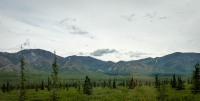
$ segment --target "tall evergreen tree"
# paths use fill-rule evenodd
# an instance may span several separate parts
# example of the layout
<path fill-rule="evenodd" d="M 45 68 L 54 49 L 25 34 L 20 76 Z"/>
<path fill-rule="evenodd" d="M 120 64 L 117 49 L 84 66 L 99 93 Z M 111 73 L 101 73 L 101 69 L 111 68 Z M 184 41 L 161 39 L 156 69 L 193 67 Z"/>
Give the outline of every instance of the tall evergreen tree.
<path fill-rule="evenodd" d="M 87 75 L 86 77 L 83 88 L 83 93 L 89 95 L 93 94 L 92 93 L 92 85 L 90 81 L 90 79 Z"/>
<path fill-rule="evenodd" d="M 4 83 L 3 86 L 1 88 L 3 93 L 5 93 L 6 89 L 6 87 Z"/>
<path fill-rule="evenodd" d="M 54 51 L 54 59 L 52 65 L 52 69 L 53 69 L 52 73 L 51 77 L 52 75 L 52 82 L 53 80 L 52 85 L 52 96 L 51 100 L 53 101 L 57 101 L 58 99 L 58 98 L 56 94 L 56 90 L 57 78 L 58 72 L 57 61 L 56 54 Z"/>
<path fill-rule="evenodd" d="M 10 85 L 8 80 L 7 82 L 6 91 L 9 92 L 10 90 Z"/>
<path fill-rule="evenodd" d="M 158 93 L 157 100 L 160 101 L 166 101 L 167 97 L 168 97 L 167 92 L 166 85 L 163 81 L 157 89 Z"/>
<path fill-rule="evenodd" d="M 171 86 L 172 88 L 176 88 L 177 87 L 177 83 L 175 74 L 174 74 L 171 82 Z"/>
<path fill-rule="evenodd" d="M 143 84 L 142 81 L 139 81 L 139 86 L 140 88 Z"/>
<path fill-rule="evenodd" d="M 19 101 L 25 101 L 25 76 L 24 72 L 25 68 L 24 69 L 25 63 L 25 62 L 22 49 L 24 48 L 21 46 L 21 50 L 20 63 L 20 90 Z"/>
<path fill-rule="evenodd" d="M 165 84 L 168 84 L 168 80 L 167 77 L 164 81 Z"/>
<path fill-rule="evenodd" d="M 65 85 L 64 79 L 62 82 L 62 89 L 65 89 L 66 86 Z"/>
<path fill-rule="evenodd" d="M 160 86 L 160 82 L 156 73 L 155 80 L 155 88 L 159 88 Z"/>
<path fill-rule="evenodd" d="M 136 83 L 134 81 L 133 76 L 129 84 L 129 89 L 134 89 L 136 85 Z"/>
<path fill-rule="evenodd" d="M 35 87 L 35 91 L 38 91 L 38 84 L 36 84 Z"/>
<path fill-rule="evenodd" d="M 116 87 L 116 82 L 114 78 L 113 83 L 113 89 L 117 88 Z"/>
<path fill-rule="evenodd" d="M 123 79 L 122 86 L 125 87 L 125 83 Z"/>
<path fill-rule="evenodd" d="M 28 81 L 27 85 L 27 89 L 30 89 L 30 83 Z"/>
<path fill-rule="evenodd" d="M 185 88 L 184 87 L 184 83 L 182 79 L 180 78 L 182 77 L 178 77 L 178 79 L 177 90 L 184 90 Z"/>
<path fill-rule="evenodd" d="M 111 88 L 111 79 L 109 78 L 108 84 L 108 88 L 112 89 Z"/>
<path fill-rule="evenodd" d="M 93 87 L 96 87 L 97 85 L 95 80 L 93 83 Z"/>
<path fill-rule="evenodd" d="M 106 87 L 106 83 L 104 79 L 103 86 L 104 87 Z"/>
<path fill-rule="evenodd" d="M 80 93 L 81 93 L 81 84 L 80 79 L 77 84 L 77 92 Z"/>
<path fill-rule="evenodd" d="M 190 84 L 191 84 L 190 78 L 188 77 L 187 83 Z"/>
<path fill-rule="evenodd" d="M 192 88 L 192 93 L 196 94 L 199 93 L 200 93 L 200 65 L 198 62 L 195 66 L 195 69 L 193 73 L 192 82 L 192 87 L 191 90 Z"/>
<path fill-rule="evenodd" d="M 59 88 L 62 89 L 63 88 L 62 83 L 60 81 Z"/>
<path fill-rule="evenodd" d="M 41 86 L 41 90 L 44 90 L 44 82 L 42 80 Z"/>
<path fill-rule="evenodd" d="M 151 86 L 151 82 L 149 80 L 148 85 L 149 86 Z"/>
<path fill-rule="evenodd" d="M 69 86 L 67 82 L 66 85 L 65 85 L 67 89 L 68 90 L 69 90 Z"/>
<path fill-rule="evenodd" d="M 49 77 L 48 76 L 47 86 L 47 90 L 50 91 L 51 89 L 50 90 L 51 86 L 51 82 Z"/>

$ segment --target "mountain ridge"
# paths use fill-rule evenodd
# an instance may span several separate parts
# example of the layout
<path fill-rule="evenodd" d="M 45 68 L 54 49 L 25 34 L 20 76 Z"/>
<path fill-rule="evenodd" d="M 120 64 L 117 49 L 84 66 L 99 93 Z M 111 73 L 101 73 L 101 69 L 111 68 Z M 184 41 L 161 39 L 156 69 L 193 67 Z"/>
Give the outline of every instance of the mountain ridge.
<path fill-rule="evenodd" d="M 194 65 L 198 62 L 200 62 L 200 53 L 186 53 L 176 52 L 161 57 L 151 58 L 151 57 L 138 60 L 124 61 L 113 62 L 111 61 L 106 61 L 100 60 L 90 56 L 76 56 L 76 55 L 65 57 L 57 56 L 59 71 L 62 73 L 66 74 L 68 73 L 72 74 L 81 73 L 99 73 L 109 75 L 150 75 L 159 73 L 168 74 L 176 72 L 176 73 L 181 74 L 189 74 L 193 69 Z M 49 72 L 51 71 L 51 64 L 53 60 L 53 54 L 52 52 L 40 49 L 28 49 L 14 53 L 0 52 L 0 71 L 3 72 L 11 72 L 19 70 L 19 57 L 22 51 L 25 58 L 26 66 L 27 70 L 32 71 L 32 70 L 36 71 Z"/>

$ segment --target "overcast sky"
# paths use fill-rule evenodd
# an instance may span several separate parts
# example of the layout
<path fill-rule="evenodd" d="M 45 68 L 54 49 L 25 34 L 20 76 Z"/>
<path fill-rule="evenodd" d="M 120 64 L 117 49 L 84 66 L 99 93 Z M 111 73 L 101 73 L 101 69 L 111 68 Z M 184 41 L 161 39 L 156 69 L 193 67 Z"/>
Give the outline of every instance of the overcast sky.
<path fill-rule="evenodd" d="M 15 52 L 20 50 L 20 44 L 24 44 L 24 49 L 34 49 L 38 48 L 47 50 L 52 52 L 55 50 L 58 55 L 65 57 L 72 55 L 90 56 L 107 61 L 131 60 L 135 60 L 148 57 L 157 57 L 176 52 L 200 52 L 200 0 L 0 0 L 0 52 Z"/>

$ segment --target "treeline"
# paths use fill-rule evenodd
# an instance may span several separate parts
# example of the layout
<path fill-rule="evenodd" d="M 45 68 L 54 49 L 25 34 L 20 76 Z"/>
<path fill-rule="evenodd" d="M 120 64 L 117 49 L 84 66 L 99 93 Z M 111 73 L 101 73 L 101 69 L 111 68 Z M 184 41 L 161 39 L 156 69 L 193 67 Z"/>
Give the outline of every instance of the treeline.
<path fill-rule="evenodd" d="M 146 81 L 135 80 L 132 78 L 130 78 L 130 80 L 115 79 L 116 78 L 112 79 L 108 79 L 102 80 L 104 79 L 96 80 L 91 80 L 90 83 L 91 87 L 101 87 L 105 88 L 106 87 L 112 89 L 114 89 L 118 87 L 124 87 L 132 89 L 137 86 L 141 87 L 142 86 L 144 85 L 149 86 L 154 86 L 154 82 L 148 81 L 144 82 Z M 73 79 L 69 80 L 65 80 L 67 81 L 62 80 L 62 82 L 58 82 L 56 85 L 56 88 L 59 89 L 64 89 L 69 90 L 67 89 L 72 88 L 79 89 L 77 88 L 81 87 L 81 90 L 84 86 L 85 82 L 82 78 L 81 80 L 77 79 Z M 35 91 L 42 90 L 46 90 L 51 91 L 52 87 L 52 80 L 51 82 L 50 78 L 45 79 L 47 80 L 43 80 L 38 83 L 34 82 L 26 82 L 25 89 L 35 89 Z M 20 85 L 13 84 L 13 82 L 10 83 L 8 80 L 5 84 L 4 82 L 3 85 L 1 87 L 2 92 L 8 92 L 14 90 L 20 90 Z"/>
<path fill-rule="evenodd" d="M 160 100 L 163 101 L 167 100 L 168 94 L 167 96 L 167 91 L 166 87 L 169 83 L 170 84 L 172 89 L 178 90 L 182 90 L 186 89 L 184 84 L 186 83 L 184 80 L 182 80 L 181 76 L 176 77 L 176 75 L 174 74 L 171 79 L 170 82 L 167 80 L 159 80 L 159 78 L 157 74 L 155 77 L 155 87 L 157 90 L 158 91 L 158 95 L 157 99 L 160 101 Z M 189 84 L 191 84 L 191 87 L 189 88 L 190 90 L 193 94 L 197 94 L 200 93 L 200 65 L 198 62 L 195 66 L 195 71 L 194 69 L 193 74 L 191 79 L 190 81 L 189 77 L 187 83 Z M 193 100 L 191 99 L 184 99 L 187 100 Z M 180 100 L 178 99 L 172 99 L 175 100 Z"/>
<path fill-rule="evenodd" d="M 176 76 L 174 73 L 170 81 L 170 82 L 166 79 L 167 80 L 162 80 L 162 81 L 158 79 L 158 75 L 155 76 L 155 88 L 160 88 L 160 87 L 162 84 L 166 84 L 170 83 L 171 87 L 177 90 L 184 90 L 185 88 L 184 83 L 186 83 L 186 81 L 182 80 L 181 76 L 176 77 Z M 200 65 L 198 62 L 195 66 L 195 71 L 194 69 L 193 74 L 191 80 L 189 77 L 187 81 L 188 84 L 192 84 L 191 91 L 191 92 L 195 94 L 200 93 Z"/>
<path fill-rule="evenodd" d="M 167 85 L 168 84 L 172 85 L 171 86 L 171 88 L 173 88 L 177 90 L 184 90 L 185 88 L 184 84 L 185 82 L 186 81 L 182 80 L 181 76 L 176 77 L 176 76 L 174 73 L 170 81 L 167 79 L 163 80 L 159 80 L 158 77 L 158 75 L 155 76 L 155 88 L 161 88 L 159 87 L 163 84 Z M 189 78 L 187 83 L 189 84 L 193 83 L 189 81 L 191 81 Z"/>

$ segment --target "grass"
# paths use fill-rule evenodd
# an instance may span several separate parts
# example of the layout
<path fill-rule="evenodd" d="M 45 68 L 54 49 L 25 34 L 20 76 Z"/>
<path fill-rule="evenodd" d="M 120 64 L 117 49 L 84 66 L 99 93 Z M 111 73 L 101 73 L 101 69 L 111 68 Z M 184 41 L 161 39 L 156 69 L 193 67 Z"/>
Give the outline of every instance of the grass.
<path fill-rule="evenodd" d="M 190 89 L 191 85 L 187 84 L 185 84 L 185 88 L 187 89 L 183 90 L 178 90 L 172 89 L 168 84 L 167 88 L 167 92 L 168 98 L 167 96 L 168 100 L 173 101 L 200 101 L 199 97 L 200 99 L 200 94 L 195 94 L 191 93 Z"/>
<path fill-rule="evenodd" d="M 81 92 L 83 91 L 78 91 L 74 88 L 69 88 L 69 90 L 63 89 L 59 89 L 57 90 L 57 94 L 59 98 L 60 101 L 139 101 L 155 101 L 155 89 L 153 87 L 145 86 L 143 87 L 137 87 L 133 90 L 129 90 L 128 88 L 124 87 L 119 87 L 116 89 L 112 89 L 105 87 L 106 88 L 100 87 L 95 87 L 93 90 L 93 94 L 91 95 L 86 95 Z M 50 99 L 51 91 L 44 90 L 40 90 L 36 92 L 34 89 L 30 89 L 32 90 L 26 90 L 26 95 L 27 101 L 46 101 Z M 17 101 L 18 99 L 19 91 L 15 90 L 12 91 L 4 93 L 0 92 L 0 97 L 1 101 Z M 153 95 L 154 97 L 152 97 Z"/>
<path fill-rule="evenodd" d="M 78 91 L 73 87 L 69 88 L 69 90 L 63 89 L 59 89 L 57 90 L 57 94 L 59 98 L 59 101 L 157 101 L 158 93 L 156 89 L 152 86 L 140 86 L 142 87 L 137 86 L 135 89 L 131 90 L 126 87 L 119 87 L 118 85 L 117 89 L 112 89 L 105 87 L 106 88 L 101 87 L 97 87 L 93 88 L 93 94 L 91 95 L 86 95 L 81 92 L 83 91 Z M 167 92 L 166 90 L 167 97 L 166 101 L 199 101 L 200 94 L 192 94 L 189 89 L 178 91 L 176 90 L 171 88 L 170 86 L 167 86 Z M 28 89 L 30 90 L 26 90 L 26 96 L 27 100 L 25 101 L 49 101 L 51 96 L 52 91 L 47 91 L 47 89 L 43 90 L 35 91 L 35 89 Z M 17 101 L 18 99 L 19 91 L 15 90 L 12 90 L 12 91 L 4 93 L 2 92 L 0 92 L 0 101 Z"/>
<path fill-rule="evenodd" d="M 115 89 L 111 89 L 107 87 L 103 88 L 104 87 L 94 87 L 93 89 L 93 93 L 90 95 L 86 95 L 82 93 L 82 89 L 81 91 L 76 91 L 78 90 L 73 87 L 71 87 L 67 90 L 68 89 L 57 89 L 57 94 L 59 98 L 59 101 L 157 101 L 158 93 L 157 89 L 152 86 L 148 86 L 144 85 L 140 87 L 138 86 L 134 89 L 128 89 L 127 87 L 117 86 L 117 88 Z M 166 90 L 167 98 L 163 101 L 200 101 L 200 94 L 193 94 L 191 93 L 189 87 L 190 89 L 191 85 L 185 85 L 187 89 L 178 91 L 176 90 L 171 88 L 169 84 L 166 86 Z M 47 91 L 47 90 L 48 89 L 35 91 L 35 89 L 28 89 L 30 90 L 26 90 L 26 101 L 49 101 L 51 97 L 51 91 Z M 15 90 L 12 90 L 12 91 L 4 93 L 2 92 L 0 92 L 0 101 L 17 101 L 18 99 L 19 91 Z"/>

